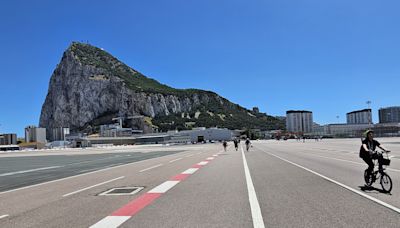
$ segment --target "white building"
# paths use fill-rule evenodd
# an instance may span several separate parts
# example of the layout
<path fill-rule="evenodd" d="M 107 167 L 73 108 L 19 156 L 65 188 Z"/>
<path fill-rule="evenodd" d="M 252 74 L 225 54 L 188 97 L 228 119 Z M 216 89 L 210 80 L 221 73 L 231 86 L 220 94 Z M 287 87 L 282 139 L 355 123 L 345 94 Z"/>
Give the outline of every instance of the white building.
<path fill-rule="evenodd" d="M 184 139 L 189 139 L 191 143 L 192 142 L 215 141 L 223 141 L 223 140 L 227 141 L 231 140 L 234 136 L 234 132 L 228 129 L 214 128 L 196 128 L 192 130 L 183 131 L 173 134 L 175 138 L 176 137 L 181 140 Z"/>
<path fill-rule="evenodd" d="M 46 128 L 39 128 L 35 126 L 29 126 L 25 128 L 25 142 L 29 143 L 32 142 L 46 143 L 47 142 L 46 137 Z"/>
<path fill-rule="evenodd" d="M 400 106 L 396 106 L 398 107 L 388 107 L 379 109 L 379 122 L 382 123 L 400 123 Z"/>
<path fill-rule="evenodd" d="M 18 135 L 10 133 L 12 134 L 0 134 L 0 145 L 16 145 L 17 143 L 17 136 Z"/>
<path fill-rule="evenodd" d="M 50 141 L 65 141 L 66 139 L 66 135 L 68 135 L 70 134 L 70 130 L 69 128 L 61 127 L 56 127 L 58 128 L 54 128 L 51 130 Z"/>
<path fill-rule="evenodd" d="M 308 111 L 300 110 L 290 110 L 286 112 L 286 125 L 287 131 L 291 132 L 300 133 L 311 133 L 313 129 L 313 117 L 312 112 Z"/>
<path fill-rule="evenodd" d="M 103 137 L 128 137 L 132 136 L 132 129 L 130 128 L 122 128 L 121 125 L 117 124 L 112 124 L 108 125 L 101 125 L 100 128 L 100 136 Z"/>
<path fill-rule="evenodd" d="M 349 137 L 360 137 L 366 131 L 364 130 L 370 129 L 374 126 L 370 124 L 329 124 L 325 126 L 325 133 L 328 135 L 336 136 Z"/>
<path fill-rule="evenodd" d="M 362 109 L 364 110 L 359 110 L 347 113 L 346 115 L 347 119 L 347 124 L 368 124 L 372 123 L 372 116 L 371 109 Z"/>

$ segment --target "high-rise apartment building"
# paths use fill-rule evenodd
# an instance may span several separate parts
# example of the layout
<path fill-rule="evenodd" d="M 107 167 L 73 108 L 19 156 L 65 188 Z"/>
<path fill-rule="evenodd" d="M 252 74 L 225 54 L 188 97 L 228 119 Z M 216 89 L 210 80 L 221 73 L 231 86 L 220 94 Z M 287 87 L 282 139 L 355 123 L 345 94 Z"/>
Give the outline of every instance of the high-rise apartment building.
<path fill-rule="evenodd" d="M 313 129 L 313 116 L 311 111 L 299 110 L 290 110 L 286 112 L 286 125 L 287 131 L 291 132 L 306 133 L 311 133 Z"/>
<path fill-rule="evenodd" d="M 393 107 L 388 107 L 379 109 L 379 122 L 382 123 L 400 123 L 400 106 L 395 106 Z"/>
<path fill-rule="evenodd" d="M 347 119 L 347 124 L 372 124 L 372 114 L 371 109 L 362 109 L 364 110 L 359 110 L 347 113 L 346 115 Z"/>

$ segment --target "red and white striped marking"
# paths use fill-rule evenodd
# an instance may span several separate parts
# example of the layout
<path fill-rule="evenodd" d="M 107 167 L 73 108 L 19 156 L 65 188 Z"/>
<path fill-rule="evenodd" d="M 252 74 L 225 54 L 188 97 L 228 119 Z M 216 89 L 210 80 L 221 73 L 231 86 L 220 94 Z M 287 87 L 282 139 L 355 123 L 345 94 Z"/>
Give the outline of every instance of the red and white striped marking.
<path fill-rule="evenodd" d="M 213 157 L 209 157 L 204 161 L 199 162 L 190 168 L 177 175 L 173 177 L 169 180 L 157 186 L 124 206 L 111 214 L 111 215 L 104 218 L 89 228 L 114 228 L 118 227 L 127 221 L 144 208 L 149 205 L 163 194 L 196 172 L 201 168 L 209 163 L 209 162 L 219 155 L 215 154 Z"/>

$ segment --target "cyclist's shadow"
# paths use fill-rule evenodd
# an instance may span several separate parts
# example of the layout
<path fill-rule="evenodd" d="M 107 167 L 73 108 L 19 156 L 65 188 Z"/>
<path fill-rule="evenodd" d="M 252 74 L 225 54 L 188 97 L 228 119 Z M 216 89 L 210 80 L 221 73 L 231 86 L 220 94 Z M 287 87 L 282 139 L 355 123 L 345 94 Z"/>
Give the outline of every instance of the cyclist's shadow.
<path fill-rule="evenodd" d="M 374 186 L 368 186 L 362 185 L 364 186 L 359 186 L 360 190 L 364 192 L 370 192 L 375 191 L 376 193 L 376 191 L 380 193 L 383 193 L 389 195 L 393 195 L 389 192 L 387 192 L 381 189 L 373 187 Z"/>

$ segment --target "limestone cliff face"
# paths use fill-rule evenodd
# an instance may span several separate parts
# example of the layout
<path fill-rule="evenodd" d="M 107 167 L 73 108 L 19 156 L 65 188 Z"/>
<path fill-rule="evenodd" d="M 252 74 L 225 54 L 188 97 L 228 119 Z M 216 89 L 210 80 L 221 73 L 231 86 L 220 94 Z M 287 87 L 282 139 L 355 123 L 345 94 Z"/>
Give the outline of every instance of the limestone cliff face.
<path fill-rule="evenodd" d="M 88 48 L 86 44 L 73 43 L 64 53 L 61 61 L 51 76 L 48 93 L 42 108 L 40 119 L 40 127 L 44 127 L 50 129 L 54 127 L 69 127 L 74 131 L 79 131 L 93 124 L 102 124 L 111 122 L 111 118 L 119 116 L 144 115 L 149 117 L 166 116 L 186 112 L 191 112 L 194 108 L 207 103 L 211 100 L 216 100 L 222 104 L 226 100 L 210 92 L 202 92 L 180 93 L 151 79 L 145 77 L 131 68 L 126 68 L 125 64 L 122 70 L 129 71 L 132 77 L 138 77 L 157 84 L 162 89 L 152 91 L 146 88 L 141 88 L 140 84 L 133 84 L 127 79 L 113 73 L 119 74 L 118 68 L 122 63 L 118 62 L 115 58 L 107 59 L 102 62 L 91 62 L 86 58 L 91 58 L 90 53 L 86 53 L 82 54 L 82 48 Z M 110 66 L 101 67 L 103 63 L 111 65 Z M 97 52 L 93 58 L 100 58 Z M 167 95 L 168 90 L 175 91 Z M 88 47 L 92 49 L 95 47 Z"/>
<path fill-rule="evenodd" d="M 213 92 L 194 89 L 174 89 L 155 80 L 147 77 L 126 65 L 102 49 L 86 44 L 73 42 L 64 53 L 62 58 L 51 77 L 47 96 L 42 108 L 39 125 L 48 129 L 56 127 L 69 127 L 72 132 L 86 132 L 91 133 L 98 132 L 98 125 L 113 123 L 112 118 L 142 115 L 146 118 L 124 122 L 126 126 L 139 128 L 148 132 L 155 126 L 164 131 L 171 129 L 184 129 L 201 126 L 208 127 L 226 127 L 231 129 L 256 128 L 263 130 L 272 129 L 284 129 L 285 122 L 261 113 L 254 113 L 238 105 L 233 103 Z"/>

